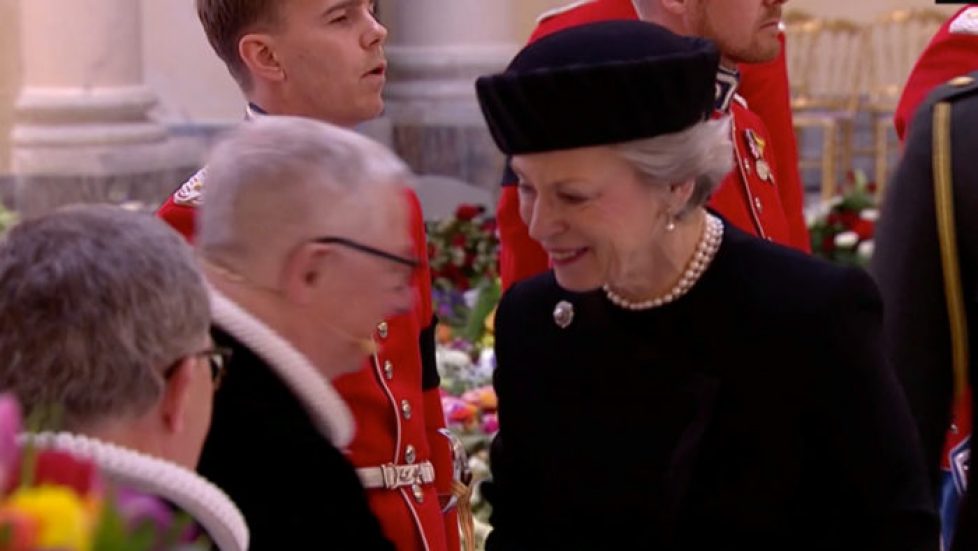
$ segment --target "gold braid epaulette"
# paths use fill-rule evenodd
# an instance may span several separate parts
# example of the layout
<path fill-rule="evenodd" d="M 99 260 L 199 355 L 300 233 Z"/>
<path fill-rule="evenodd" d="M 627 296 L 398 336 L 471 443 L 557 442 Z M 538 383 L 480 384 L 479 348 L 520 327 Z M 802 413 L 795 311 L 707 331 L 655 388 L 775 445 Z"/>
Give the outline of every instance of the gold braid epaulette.
<path fill-rule="evenodd" d="M 955 401 L 962 399 L 968 386 L 968 370 L 969 356 L 967 320 L 963 300 L 956 232 L 953 191 L 951 137 L 951 116 L 952 104 L 942 100 L 935 105 L 933 113 L 933 158 L 935 206 L 945 293 L 949 317 L 952 346 L 952 362 L 954 397 Z"/>

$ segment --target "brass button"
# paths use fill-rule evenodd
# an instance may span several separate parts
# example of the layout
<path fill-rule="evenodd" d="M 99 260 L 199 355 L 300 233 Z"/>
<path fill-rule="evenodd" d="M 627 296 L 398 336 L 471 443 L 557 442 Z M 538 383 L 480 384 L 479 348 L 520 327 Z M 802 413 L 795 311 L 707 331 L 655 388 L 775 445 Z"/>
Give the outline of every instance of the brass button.
<path fill-rule="evenodd" d="M 416 449 L 411 445 L 407 445 L 405 452 L 405 460 L 407 464 L 415 464 L 417 457 L 416 453 Z"/>
<path fill-rule="evenodd" d="M 412 407 L 408 400 L 402 400 L 401 405 L 401 409 L 403 416 L 405 420 L 410 420 L 412 415 Z"/>
<path fill-rule="evenodd" d="M 761 199 L 755 196 L 754 201 L 754 205 L 759 214 L 763 212 L 763 205 Z"/>
<path fill-rule="evenodd" d="M 424 502 L 424 495 L 422 487 L 417 484 L 415 484 L 411 487 L 415 501 L 420 504 Z"/>
<path fill-rule="evenodd" d="M 969 85 L 975 82 L 975 78 L 965 75 L 953 78 L 949 82 L 948 80 L 948 84 L 955 87 L 961 87 Z"/>
<path fill-rule="evenodd" d="M 377 325 L 378 336 L 382 339 L 386 339 L 389 334 L 389 327 L 387 322 L 382 322 Z"/>
<path fill-rule="evenodd" d="M 394 367 L 392 361 L 386 360 L 383 366 L 384 375 L 387 380 L 392 380 L 394 373 Z"/>

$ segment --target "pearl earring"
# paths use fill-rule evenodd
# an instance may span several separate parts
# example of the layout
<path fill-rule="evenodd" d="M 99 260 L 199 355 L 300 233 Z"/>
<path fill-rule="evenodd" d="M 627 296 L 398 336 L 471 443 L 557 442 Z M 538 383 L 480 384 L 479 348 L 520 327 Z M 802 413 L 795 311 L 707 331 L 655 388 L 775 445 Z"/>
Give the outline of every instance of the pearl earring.
<path fill-rule="evenodd" d="M 675 218 L 674 216 L 670 215 L 669 214 L 669 218 L 665 227 L 666 232 L 672 232 L 676 229 Z"/>

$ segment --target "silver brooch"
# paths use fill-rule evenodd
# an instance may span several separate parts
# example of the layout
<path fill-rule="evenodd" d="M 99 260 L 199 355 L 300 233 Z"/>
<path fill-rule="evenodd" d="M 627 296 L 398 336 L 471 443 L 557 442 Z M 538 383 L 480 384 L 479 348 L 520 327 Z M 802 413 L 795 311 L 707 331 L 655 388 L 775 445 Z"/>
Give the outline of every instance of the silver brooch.
<path fill-rule="evenodd" d="M 553 318 L 556 325 L 565 330 L 573 321 L 574 317 L 574 308 L 572 304 L 566 301 L 561 301 L 557 303 L 553 312 Z"/>

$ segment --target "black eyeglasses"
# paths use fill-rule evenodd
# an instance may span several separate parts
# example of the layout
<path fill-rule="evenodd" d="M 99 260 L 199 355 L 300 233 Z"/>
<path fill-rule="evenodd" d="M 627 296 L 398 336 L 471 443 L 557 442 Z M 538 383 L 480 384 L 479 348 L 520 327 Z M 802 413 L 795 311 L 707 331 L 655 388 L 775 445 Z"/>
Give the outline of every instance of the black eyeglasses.
<path fill-rule="evenodd" d="M 168 368 L 164 373 L 164 377 L 168 379 L 172 376 L 176 369 L 180 365 L 180 361 L 187 357 L 204 358 L 208 361 L 215 390 L 219 387 L 224 377 L 226 366 L 232 355 L 232 350 L 228 348 L 215 346 L 202 351 L 190 354 L 181 358 Z"/>
<path fill-rule="evenodd" d="M 340 237 L 328 236 L 309 240 L 312 242 L 323 244 L 337 244 L 345 246 L 361 252 L 382 258 L 403 265 L 407 266 L 413 269 L 419 267 L 420 263 L 419 260 L 402 256 L 375 248 L 346 238 Z"/>

